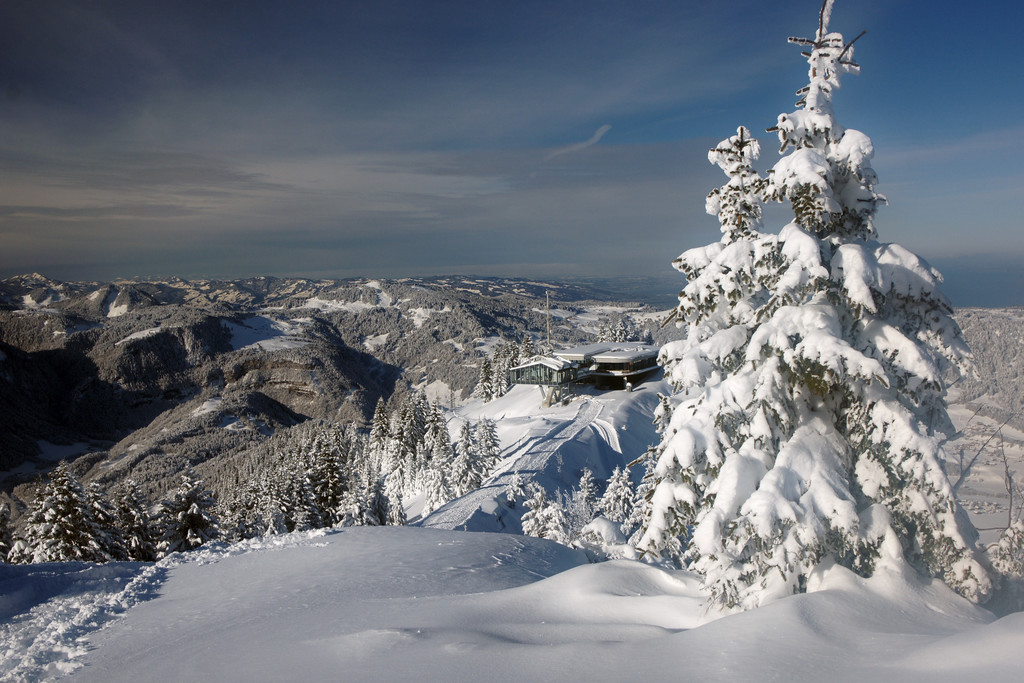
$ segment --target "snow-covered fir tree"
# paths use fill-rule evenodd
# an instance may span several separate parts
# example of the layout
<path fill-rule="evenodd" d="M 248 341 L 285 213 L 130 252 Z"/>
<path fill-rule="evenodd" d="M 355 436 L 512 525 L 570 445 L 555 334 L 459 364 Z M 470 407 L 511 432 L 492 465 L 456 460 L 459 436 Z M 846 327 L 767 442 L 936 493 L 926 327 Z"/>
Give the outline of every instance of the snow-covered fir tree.
<path fill-rule="evenodd" d="M 81 561 L 101 562 L 110 559 L 104 552 L 98 539 L 98 531 L 82 487 L 66 462 L 62 461 L 50 472 L 48 484 L 38 487 L 35 498 L 19 538 L 14 543 L 8 559 L 13 563 L 27 563 Z"/>
<path fill-rule="evenodd" d="M 422 513 L 425 516 L 439 508 L 455 496 L 447 477 L 446 471 L 442 468 L 431 466 L 424 471 L 423 482 L 424 503 Z"/>
<path fill-rule="evenodd" d="M 6 501 L 0 504 L 0 562 L 6 562 L 9 553 L 13 544 L 13 535 L 11 527 L 11 511 L 10 506 Z"/>
<path fill-rule="evenodd" d="M 165 556 L 172 553 L 192 550 L 219 537 L 219 521 L 215 511 L 216 501 L 201 479 L 196 479 L 190 471 L 182 474 L 180 483 L 172 497 L 162 502 L 157 518 L 157 526 L 162 531 L 157 545 L 160 555 Z"/>
<path fill-rule="evenodd" d="M 520 345 L 519 352 L 519 360 L 521 363 L 539 354 L 531 332 L 526 332 Z"/>
<path fill-rule="evenodd" d="M 993 568 L 1002 575 L 1006 577 L 1016 577 L 1018 580 L 1024 578 L 1024 521 L 1016 520 L 1007 527 L 1001 535 L 999 539 L 989 551 Z"/>
<path fill-rule="evenodd" d="M 598 496 L 598 484 L 591 469 L 585 467 L 582 471 L 579 484 L 578 489 L 584 500 L 588 505 L 592 506 L 597 502 Z"/>
<path fill-rule="evenodd" d="M 391 514 L 390 505 L 390 500 L 387 494 L 384 478 L 380 477 L 375 479 L 367 490 L 365 497 L 366 501 L 361 521 L 363 525 L 376 526 L 386 525 Z"/>
<path fill-rule="evenodd" d="M 406 525 L 407 521 L 402 494 L 402 485 L 400 478 L 388 476 L 385 483 L 385 494 L 388 502 L 386 518 L 384 523 L 388 525 L 401 526 Z"/>
<path fill-rule="evenodd" d="M 506 485 L 505 494 L 506 499 L 510 507 L 515 509 L 520 502 L 526 499 L 527 495 L 524 480 L 518 469 L 510 476 Z"/>
<path fill-rule="evenodd" d="M 568 495 L 563 491 L 558 491 L 557 503 L 547 511 L 552 527 L 558 529 L 558 533 L 547 537 L 565 544 L 573 544 L 578 538 L 583 528 L 595 518 L 594 496 L 581 489 L 575 489 Z"/>
<path fill-rule="evenodd" d="M 860 69 L 853 61 L 853 42 L 829 30 L 832 0 L 824 0 L 814 38 L 790 40 L 808 48 L 809 84 L 799 91 L 798 111 L 781 115 L 775 127 L 784 155 L 764 179 L 753 168 L 759 146 L 744 127 L 709 153 L 709 160 L 723 169 L 730 181 L 708 196 L 707 211 L 720 219 L 722 241 L 683 253 L 674 264 L 688 279 L 675 311 L 688 336 L 663 348 L 662 361 L 677 393 L 657 449 L 639 550 L 649 558 L 671 559 L 699 571 L 717 603 L 746 609 L 804 588 L 807 575 L 826 557 L 869 576 L 881 552 L 901 552 L 920 572 L 939 577 L 971 600 L 985 600 L 991 582 L 974 556 L 976 534 L 954 498 L 942 466 L 942 442 L 952 432 L 945 405 L 944 373 L 962 370 L 970 357 L 934 269 L 904 247 L 877 242 L 873 217 L 885 199 L 874 190 L 873 147 L 866 134 L 838 125 L 831 105 L 842 76 Z M 790 203 L 795 218 L 777 234 L 761 232 L 761 199 Z"/>
<path fill-rule="evenodd" d="M 501 461 L 500 448 L 495 422 L 487 418 L 483 418 L 475 425 L 475 439 L 479 462 L 479 468 L 484 479 L 491 474 Z"/>
<path fill-rule="evenodd" d="M 550 505 L 545 490 L 539 486 L 533 488 L 524 506 L 528 509 L 521 519 L 523 534 L 543 538 L 547 538 L 556 533 L 552 526 L 548 509 Z"/>
<path fill-rule="evenodd" d="M 621 525 L 628 520 L 632 512 L 634 491 L 628 470 L 617 466 L 609 479 L 606 489 L 598 504 L 601 513 L 608 519 Z"/>
<path fill-rule="evenodd" d="M 309 446 L 309 477 L 319 517 L 325 526 L 332 526 L 338 523 L 344 515 L 343 508 L 346 494 L 350 487 L 352 474 L 349 470 L 350 443 L 338 428 L 334 428 L 314 435 Z"/>
<path fill-rule="evenodd" d="M 464 422 L 461 428 L 455 450 L 455 456 L 452 462 L 450 480 L 452 488 L 457 496 L 461 496 L 474 489 L 478 488 L 482 483 L 484 474 L 481 469 L 477 446 L 470 423 Z"/>
<path fill-rule="evenodd" d="M 117 518 L 117 511 L 104 494 L 99 484 L 91 481 L 85 488 L 85 500 L 94 525 L 97 541 L 100 545 L 101 553 L 106 559 L 120 561 L 129 559 L 120 527 Z"/>
<path fill-rule="evenodd" d="M 473 396 L 481 398 L 487 402 L 503 396 L 511 387 L 509 380 L 509 370 L 519 364 L 524 357 L 519 345 L 514 342 L 502 342 L 495 349 L 491 356 L 482 360 L 480 373 L 477 384 L 473 391 Z"/>
<path fill-rule="evenodd" d="M 475 398 L 480 398 L 486 401 L 491 400 L 491 392 L 493 372 L 494 372 L 493 365 L 489 357 L 484 357 L 481 361 L 480 370 L 476 384 L 471 395 Z"/>
<path fill-rule="evenodd" d="M 156 540 L 153 523 L 138 485 L 134 479 L 126 479 L 115 490 L 113 504 L 117 527 L 120 533 L 127 558 L 134 561 L 152 561 L 156 559 Z"/>
<path fill-rule="evenodd" d="M 367 447 L 367 454 L 369 458 L 377 467 L 381 467 L 390 437 L 390 421 L 384 399 L 380 397 L 375 407 L 371 422 L 371 427 Z"/>

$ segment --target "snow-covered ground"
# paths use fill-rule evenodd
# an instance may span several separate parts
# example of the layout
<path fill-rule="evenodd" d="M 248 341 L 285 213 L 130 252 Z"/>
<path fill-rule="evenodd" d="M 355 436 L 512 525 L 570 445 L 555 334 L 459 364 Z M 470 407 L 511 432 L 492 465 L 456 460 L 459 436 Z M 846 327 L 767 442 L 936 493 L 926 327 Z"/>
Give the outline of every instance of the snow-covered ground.
<path fill-rule="evenodd" d="M 912 681 L 1015 680 L 1024 664 L 1024 613 L 998 619 L 954 595 L 939 582 L 924 582 L 894 559 L 883 565 L 873 579 L 863 580 L 840 568 L 822 569 L 808 592 L 750 612 L 726 616 L 707 613 L 694 577 L 624 560 L 590 565 L 580 553 L 547 541 L 522 536 L 412 528 L 377 527 L 294 534 L 167 558 L 154 566 L 125 563 L 100 566 L 82 564 L 0 567 L 3 671 L 6 680 L 49 679 L 69 670 L 76 681 L 429 680 L 467 681 L 510 675 L 520 680 L 659 680 Z"/>
<path fill-rule="evenodd" d="M 356 528 L 285 535 L 170 557 L 154 565 L 127 563 L 0 566 L 0 676 L 5 680 L 45 680 L 69 672 L 73 681 L 164 680 L 475 680 L 495 676 L 529 680 L 574 680 L 987 681 L 1018 680 L 1024 664 L 1024 612 L 998 618 L 956 596 L 939 582 L 923 580 L 893 556 L 883 561 L 873 578 L 864 580 L 839 567 L 821 567 L 804 593 L 746 613 L 727 615 L 707 611 L 696 577 L 623 560 L 590 565 L 583 554 L 548 541 L 486 530 L 515 530 L 519 519 L 502 513 L 498 495 L 513 470 L 548 487 L 568 486 L 586 465 L 601 478 L 652 441 L 651 414 L 662 386 L 649 382 L 634 392 L 587 393 L 566 404 L 542 409 L 538 390 L 522 386 L 498 401 L 462 405 L 450 428 L 485 417 L 496 420 L 505 460 L 484 487 L 428 516 L 421 527 Z M 997 464 L 984 455 L 961 488 L 970 501 L 991 494 L 998 505 Z M 977 418 L 968 425 L 967 439 L 982 438 L 986 423 Z M 958 424 L 971 418 L 954 412 Z"/>

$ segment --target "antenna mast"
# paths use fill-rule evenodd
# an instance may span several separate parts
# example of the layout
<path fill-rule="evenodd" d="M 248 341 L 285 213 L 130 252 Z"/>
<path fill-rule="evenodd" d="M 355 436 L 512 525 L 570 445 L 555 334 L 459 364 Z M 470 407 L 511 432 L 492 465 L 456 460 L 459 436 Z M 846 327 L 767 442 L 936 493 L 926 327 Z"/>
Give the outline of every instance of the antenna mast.
<path fill-rule="evenodd" d="M 549 355 L 552 351 L 550 329 L 550 303 L 549 290 L 545 289 L 546 301 L 546 318 L 547 340 L 547 349 L 546 351 Z"/>

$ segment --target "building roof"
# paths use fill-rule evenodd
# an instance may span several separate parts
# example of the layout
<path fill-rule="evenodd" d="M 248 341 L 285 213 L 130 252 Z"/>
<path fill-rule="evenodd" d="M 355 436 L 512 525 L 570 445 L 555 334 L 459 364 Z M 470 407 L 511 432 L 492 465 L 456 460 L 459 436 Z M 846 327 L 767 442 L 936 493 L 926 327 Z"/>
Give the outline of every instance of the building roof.
<path fill-rule="evenodd" d="M 584 362 L 625 362 L 642 358 L 657 356 L 661 347 L 635 342 L 601 342 L 592 344 L 578 346 L 556 351 L 554 355 L 559 358 L 567 361 Z"/>
<path fill-rule="evenodd" d="M 526 362 L 512 368 L 512 370 L 536 365 L 542 365 L 553 370 L 562 370 L 571 367 L 568 361 L 561 358 L 538 355 L 531 358 Z"/>

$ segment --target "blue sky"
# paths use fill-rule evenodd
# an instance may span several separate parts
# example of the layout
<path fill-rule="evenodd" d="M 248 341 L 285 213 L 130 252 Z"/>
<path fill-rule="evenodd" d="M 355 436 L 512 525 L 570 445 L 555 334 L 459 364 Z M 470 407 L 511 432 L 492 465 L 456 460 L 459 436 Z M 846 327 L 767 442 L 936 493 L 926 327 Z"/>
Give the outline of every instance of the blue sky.
<path fill-rule="evenodd" d="M 673 277 L 670 262 L 680 251 L 718 239 L 717 222 L 703 212 L 705 194 L 724 180 L 706 161 L 706 150 L 741 124 L 761 132 L 794 106 L 794 91 L 806 83 L 806 64 L 785 37 L 814 33 L 818 1 L 632 2 L 346 0 L 342 2 L 70 2 L 6 0 L 0 11 L 0 276 L 37 271 L 62 279 L 176 275 L 230 277 L 266 274 L 329 277 L 467 273 L 530 276 L 640 274 Z M 831 28 L 850 37 L 868 30 L 856 47 L 862 75 L 846 78 L 835 102 L 840 123 L 866 132 L 875 141 L 879 189 L 891 202 L 878 216 L 880 238 L 910 247 L 947 273 L 947 290 L 957 305 L 1024 305 L 1024 233 L 1020 211 L 1024 126 L 1019 2 L 964 6 L 894 0 L 837 0 Z M 763 132 L 762 171 L 778 159 L 772 136 Z"/>

